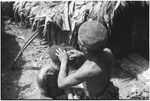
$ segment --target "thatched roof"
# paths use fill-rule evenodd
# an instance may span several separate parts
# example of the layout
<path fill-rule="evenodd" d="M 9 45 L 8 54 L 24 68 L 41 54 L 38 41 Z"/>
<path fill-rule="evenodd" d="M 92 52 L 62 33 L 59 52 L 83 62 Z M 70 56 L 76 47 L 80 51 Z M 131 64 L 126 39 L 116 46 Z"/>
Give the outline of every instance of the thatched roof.
<path fill-rule="evenodd" d="M 121 4 L 121 6 L 125 6 L 129 3 L 128 2 L 122 1 L 48 1 L 32 1 L 34 2 L 28 1 L 19 1 L 14 4 L 14 10 L 18 8 L 19 11 L 24 8 L 28 13 L 29 9 L 30 11 L 29 15 L 26 15 L 26 17 L 33 16 L 35 20 L 43 17 L 45 18 L 45 23 L 44 26 L 49 21 L 57 20 L 52 18 L 57 18 L 54 16 L 60 16 L 58 20 L 62 20 L 63 24 L 60 27 L 64 30 L 68 30 L 73 31 L 76 25 L 81 23 L 85 21 L 86 20 L 94 19 L 104 23 L 105 22 L 108 28 L 109 26 L 109 21 L 110 23 L 114 15 L 114 13 Z M 141 2 L 141 5 L 148 4 L 150 3 L 147 1 L 145 2 Z M 53 21 L 56 22 L 58 21 Z M 134 3 L 133 1 L 132 3 Z M 29 6 L 30 4 L 30 8 Z"/>
<path fill-rule="evenodd" d="M 76 42 L 77 40 L 76 33 L 74 33 L 77 27 L 84 22 L 90 20 L 96 20 L 104 24 L 105 27 L 109 30 L 112 24 L 115 12 L 119 12 L 120 8 L 124 8 L 131 4 L 139 3 L 140 7 L 141 6 L 149 5 L 149 1 L 138 1 L 140 2 L 132 1 L 121 1 L 117 0 L 119 1 L 19 1 L 14 3 L 14 8 L 15 12 L 19 13 L 24 13 L 24 16 L 27 18 L 26 21 L 29 20 L 30 22 L 34 21 L 32 22 L 34 23 L 30 23 L 34 32 L 37 28 L 43 36 L 46 36 L 47 31 L 48 33 L 48 37 L 51 32 L 48 32 L 50 28 L 48 27 L 49 22 L 53 22 L 56 25 L 63 31 L 67 31 L 71 32 L 68 40 L 71 40 L 71 44 L 78 43 Z M 33 35 L 31 36 L 36 36 L 37 34 Z M 59 33 L 54 33 L 57 34 Z"/>

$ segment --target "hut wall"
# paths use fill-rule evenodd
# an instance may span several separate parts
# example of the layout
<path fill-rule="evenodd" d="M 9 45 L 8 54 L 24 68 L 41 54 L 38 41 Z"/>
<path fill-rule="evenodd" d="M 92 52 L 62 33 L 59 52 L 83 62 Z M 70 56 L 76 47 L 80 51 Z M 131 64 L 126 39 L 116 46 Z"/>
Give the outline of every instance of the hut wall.
<path fill-rule="evenodd" d="M 149 50 L 149 6 L 147 5 L 141 5 L 141 3 L 139 2 L 130 3 L 132 2 L 126 2 L 129 4 L 124 7 L 124 8 L 120 6 L 119 7 L 115 13 L 113 20 L 113 24 L 111 30 L 112 33 L 110 34 L 112 35 L 110 38 L 108 45 L 114 52 L 118 57 L 121 57 L 133 52 L 134 52 L 138 53 L 147 58 L 148 58 Z"/>

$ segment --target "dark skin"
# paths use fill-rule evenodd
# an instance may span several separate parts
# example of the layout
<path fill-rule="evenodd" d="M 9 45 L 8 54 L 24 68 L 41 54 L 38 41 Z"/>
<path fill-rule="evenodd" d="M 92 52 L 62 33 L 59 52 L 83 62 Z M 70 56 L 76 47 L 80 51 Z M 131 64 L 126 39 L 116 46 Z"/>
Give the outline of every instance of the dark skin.
<path fill-rule="evenodd" d="M 44 99 L 44 96 L 46 100 L 48 98 L 52 98 L 56 99 L 61 96 L 60 94 L 64 94 L 68 95 L 68 98 L 61 98 L 62 99 L 72 99 L 74 98 L 70 96 L 72 96 L 69 89 L 61 90 L 63 89 L 58 88 L 57 85 L 57 77 L 59 69 L 60 68 L 59 61 L 52 61 L 51 63 L 44 68 L 41 69 L 37 78 L 37 83 L 38 81 L 39 88 L 41 92 L 42 99 Z M 77 56 L 75 57 L 79 56 L 84 55 L 82 52 L 78 52 L 78 54 L 71 54 L 75 52 L 73 51 L 77 51 L 78 50 L 72 49 L 73 50 L 69 51 L 68 55 L 70 56 L 69 59 L 70 60 L 74 60 L 74 56 Z M 71 66 L 70 62 L 69 64 L 66 65 L 68 65 L 67 68 L 70 68 Z M 63 93 L 62 91 L 63 91 L 65 92 Z M 77 64 L 79 65 L 78 62 Z M 65 97 L 65 95 L 63 96 Z M 81 60 L 80 61 L 81 63 Z"/>
<path fill-rule="evenodd" d="M 51 99 L 49 98 L 53 99 L 56 98 L 56 97 L 61 95 L 62 93 L 63 95 L 63 90 L 58 88 L 57 85 L 57 78 L 56 80 L 57 76 L 56 71 L 55 73 L 52 69 L 52 65 L 50 65 L 46 67 L 41 69 L 37 78 L 37 82 L 39 86 L 39 88 L 41 92 L 41 98 L 44 99 Z"/>
<path fill-rule="evenodd" d="M 89 93 L 89 99 L 97 99 L 99 95 L 100 94 L 101 94 L 106 86 L 110 79 L 110 74 L 113 67 L 113 56 L 110 50 L 107 48 L 97 54 L 91 52 L 87 52 L 86 56 L 87 60 L 84 63 L 75 73 L 68 75 L 67 72 L 67 66 L 68 58 L 67 54 L 65 50 L 62 50 L 59 48 L 58 47 L 56 55 L 58 56 L 61 63 L 60 70 L 58 76 L 58 87 L 61 88 L 65 88 L 63 89 L 69 88 L 73 86 L 75 86 L 85 81 L 87 85 L 87 89 Z"/>

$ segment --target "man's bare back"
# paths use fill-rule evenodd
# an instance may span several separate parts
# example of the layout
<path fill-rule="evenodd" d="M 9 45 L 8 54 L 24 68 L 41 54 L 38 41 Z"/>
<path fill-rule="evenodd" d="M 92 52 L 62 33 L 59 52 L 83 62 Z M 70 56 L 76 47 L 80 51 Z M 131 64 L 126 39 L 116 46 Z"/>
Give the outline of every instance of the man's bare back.
<path fill-rule="evenodd" d="M 89 98 L 92 99 L 96 99 L 104 90 L 109 82 L 112 68 L 113 68 L 113 56 L 110 50 L 109 49 L 105 49 L 102 53 L 94 55 L 86 61 L 82 67 L 82 68 L 87 69 L 87 67 L 84 66 L 88 66 L 88 72 L 89 71 L 95 71 L 95 75 L 93 74 L 95 76 L 91 76 L 93 77 L 86 80 L 87 89 L 89 92 Z"/>

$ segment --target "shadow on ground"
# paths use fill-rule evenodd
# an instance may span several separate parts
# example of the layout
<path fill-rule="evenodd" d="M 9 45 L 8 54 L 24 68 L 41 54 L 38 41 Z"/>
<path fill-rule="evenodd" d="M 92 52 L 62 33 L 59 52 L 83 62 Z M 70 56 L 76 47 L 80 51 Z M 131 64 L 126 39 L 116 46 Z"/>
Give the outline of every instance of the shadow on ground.
<path fill-rule="evenodd" d="M 20 49 L 20 45 L 19 47 L 17 40 L 16 42 L 16 36 L 12 35 L 9 35 L 11 34 L 4 32 L 6 31 L 2 31 L 1 36 L 1 86 L 2 90 L 1 95 L 2 98 L 0 99 L 17 99 L 20 89 L 18 85 L 18 81 L 20 76 L 21 76 L 22 72 L 20 69 L 21 69 L 21 66 L 26 62 L 20 58 L 17 63 L 16 68 L 20 68 L 19 70 L 11 71 L 10 68 L 12 63 L 14 59 L 18 53 Z"/>
<path fill-rule="evenodd" d="M 128 55 L 127 57 L 119 59 L 116 59 L 115 67 L 114 72 L 112 76 L 112 78 L 118 78 L 128 80 L 132 80 L 137 78 L 137 76 L 147 70 L 148 70 L 149 66 L 149 61 L 141 56 L 142 55 L 136 54 L 130 54 L 132 55 Z"/>

